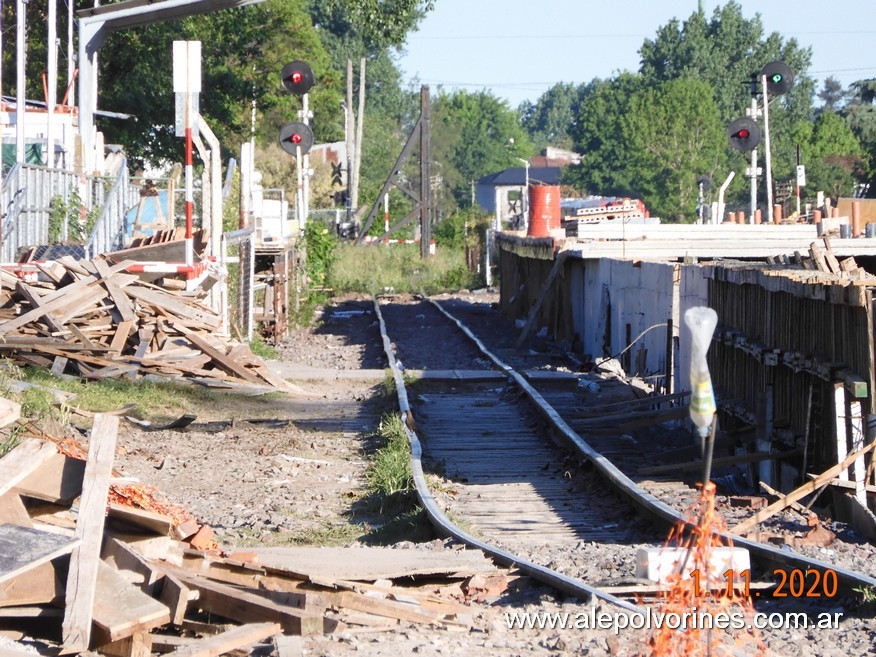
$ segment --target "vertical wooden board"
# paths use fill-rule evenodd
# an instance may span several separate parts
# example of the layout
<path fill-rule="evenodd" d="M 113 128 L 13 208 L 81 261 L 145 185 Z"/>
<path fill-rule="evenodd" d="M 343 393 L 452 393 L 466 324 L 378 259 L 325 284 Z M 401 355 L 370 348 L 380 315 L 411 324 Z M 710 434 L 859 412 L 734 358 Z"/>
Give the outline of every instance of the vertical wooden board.
<path fill-rule="evenodd" d="M 178 626 L 182 625 L 187 609 L 190 593 L 190 589 L 178 579 L 170 574 L 165 574 L 162 584 L 160 599 L 170 610 L 170 622 Z"/>
<path fill-rule="evenodd" d="M 93 610 L 97 583 L 101 544 L 105 519 L 105 511 L 118 430 L 118 417 L 98 413 L 94 419 L 90 440 L 76 530 L 76 536 L 82 540 L 81 546 L 72 553 L 66 589 L 65 617 L 62 628 L 63 653 L 85 651 L 89 646 Z"/>

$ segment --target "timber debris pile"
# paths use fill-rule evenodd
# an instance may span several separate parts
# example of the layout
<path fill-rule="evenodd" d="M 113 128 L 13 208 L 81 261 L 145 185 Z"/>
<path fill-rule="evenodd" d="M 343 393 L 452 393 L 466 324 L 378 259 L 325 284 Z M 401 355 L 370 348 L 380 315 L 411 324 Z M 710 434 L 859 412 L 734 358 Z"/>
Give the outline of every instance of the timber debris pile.
<path fill-rule="evenodd" d="M 96 414 L 87 447 L 69 439 L 27 437 L 0 460 L 0 634 L 49 652 L 76 653 L 88 649 L 109 655 L 147 655 L 153 652 L 209 656 L 262 644 L 279 656 L 302 655 L 301 635 L 347 631 L 387 631 L 408 624 L 471 627 L 473 602 L 498 596 L 506 590 L 510 579 L 477 551 L 431 551 L 378 548 L 262 548 L 244 552 L 222 551 L 208 526 L 197 523 L 185 509 L 166 502 L 156 490 L 120 476 L 113 466 L 119 423 L 116 415 Z M 16 421 L 15 403 L 11 402 L 6 422 Z"/>
<path fill-rule="evenodd" d="M 29 263 L 14 273 L 0 268 L 0 355 L 19 366 L 34 366 L 51 370 L 57 376 L 69 374 L 88 379 L 159 377 L 164 380 L 184 378 L 204 385 L 230 387 L 243 385 L 269 387 L 292 392 L 295 387 L 270 373 L 265 363 L 244 344 L 233 345 L 216 334 L 222 326 L 222 317 L 201 301 L 207 291 L 203 286 L 195 291 L 184 290 L 185 282 L 170 277 L 142 276 L 131 261 L 114 262 L 100 257 L 89 261 L 64 257 L 54 261 Z"/>

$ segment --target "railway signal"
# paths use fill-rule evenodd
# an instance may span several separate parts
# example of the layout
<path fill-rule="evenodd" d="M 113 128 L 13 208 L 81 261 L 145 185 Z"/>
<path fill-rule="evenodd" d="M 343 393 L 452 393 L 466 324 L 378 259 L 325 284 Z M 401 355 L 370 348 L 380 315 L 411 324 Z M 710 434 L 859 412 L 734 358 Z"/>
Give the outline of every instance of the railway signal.
<path fill-rule="evenodd" d="M 288 153 L 294 156 L 303 155 L 308 153 L 313 144 L 314 140 L 313 132 L 309 126 L 302 122 L 291 122 L 281 126 L 279 137 L 281 147 Z"/>
<path fill-rule="evenodd" d="M 732 147 L 742 152 L 747 152 L 755 149 L 760 142 L 761 138 L 761 131 L 756 121 L 748 117 L 742 117 L 733 121 L 729 127 L 727 133 Z"/>
<path fill-rule="evenodd" d="M 762 69 L 760 75 L 766 78 L 766 89 L 769 94 L 776 95 L 782 95 L 790 91 L 794 83 L 794 76 L 792 71 L 788 65 L 780 61 L 774 61 L 765 65 Z"/>
<path fill-rule="evenodd" d="M 308 92 L 315 82 L 314 76 L 311 67 L 305 62 L 296 60 L 285 65 L 281 71 L 281 80 L 284 87 L 287 92 L 294 95 L 302 95 Z"/>

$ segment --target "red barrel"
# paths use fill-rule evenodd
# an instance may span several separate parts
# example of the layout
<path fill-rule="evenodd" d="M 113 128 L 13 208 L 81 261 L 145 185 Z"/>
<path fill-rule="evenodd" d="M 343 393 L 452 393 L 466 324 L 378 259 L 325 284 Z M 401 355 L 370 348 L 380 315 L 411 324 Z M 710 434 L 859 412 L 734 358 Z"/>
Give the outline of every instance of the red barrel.
<path fill-rule="evenodd" d="M 545 237 L 550 235 L 550 229 L 561 228 L 560 186 L 532 185 L 529 188 L 529 219 L 527 235 L 534 237 Z"/>

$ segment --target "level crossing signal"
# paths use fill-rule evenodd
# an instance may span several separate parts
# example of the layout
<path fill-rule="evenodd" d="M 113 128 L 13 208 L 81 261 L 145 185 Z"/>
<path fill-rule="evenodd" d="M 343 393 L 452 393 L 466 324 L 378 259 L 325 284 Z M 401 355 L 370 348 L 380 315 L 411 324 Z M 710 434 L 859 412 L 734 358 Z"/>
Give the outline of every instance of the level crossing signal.
<path fill-rule="evenodd" d="M 750 151 L 757 147 L 761 140 L 761 131 L 756 121 L 748 117 L 743 117 L 735 120 L 730 124 L 727 133 L 732 147 L 742 152 Z"/>
<path fill-rule="evenodd" d="M 307 154 L 311 148 L 314 142 L 313 132 L 309 126 L 302 122 L 291 122 L 281 126 L 279 137 L 281 148 L 296 157 L 300 150 L 301 155 Z"/>
<path fill-rule="evenodd" d="M 782 95 L 790 91 L 794 83 L 794 76 L 792 71 L 788 65 L 781 61 L 774 61 L 765 65 L 761 71 L 761 76 L 766 76 L 766 82 L 767 92 L 772 95 Z"/>
<path fill-rule="evenodd" d="M 311 67 L 305 62 L 296 60 L 285 65 L 281 71 L 281 80 L 284 87 L 287 92 L 294 95 L 304 95 L 314 85 L 315 81 Z"/>

